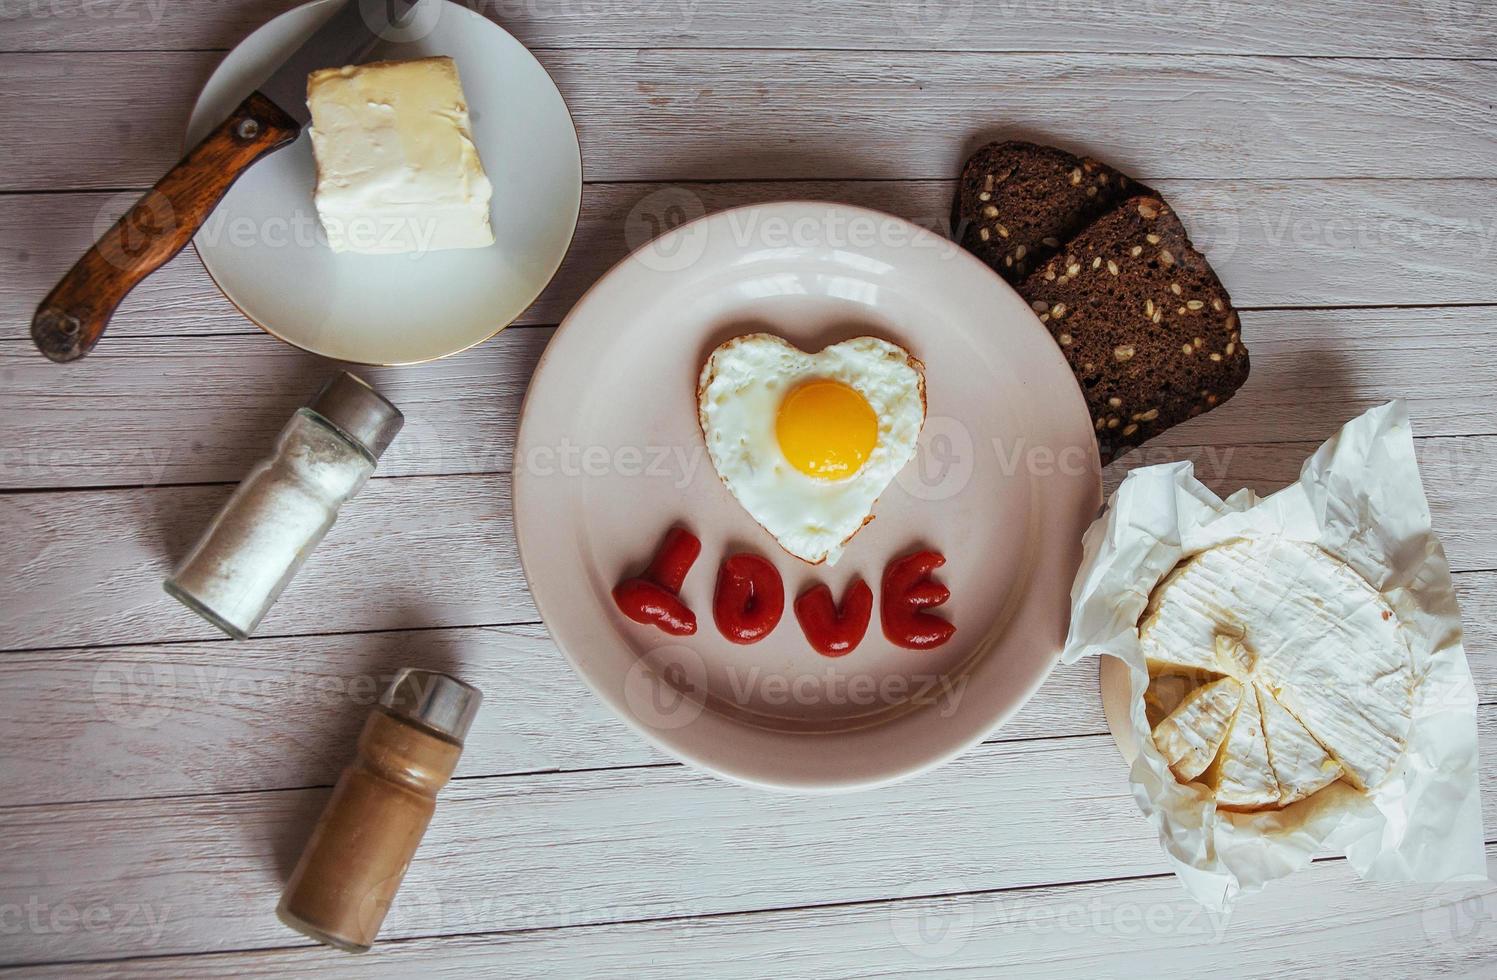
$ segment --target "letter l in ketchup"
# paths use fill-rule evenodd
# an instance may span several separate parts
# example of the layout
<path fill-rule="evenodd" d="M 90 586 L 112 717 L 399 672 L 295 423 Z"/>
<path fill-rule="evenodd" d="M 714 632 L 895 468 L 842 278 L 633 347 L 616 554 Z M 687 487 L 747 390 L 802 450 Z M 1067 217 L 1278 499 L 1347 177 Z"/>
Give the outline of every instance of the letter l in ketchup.
<path fill-rule="evenodd" d="M 612 592 L 616 604 L 623 614 L 634 622 L 655 626 L 669 634 L 681 636 L 694 634 L 696 630 L 696 615 L 680 600 L 678 593 L 701 548 L 699 540 L 683 528 L 673 527 L 666 535 L 645 573 L 639 577 L 627 579 L 616 586 Z"/>
<path fill-rule="evenodd" d="M 886 567 L 880 597 L 882 625 L 886 637 L 896 645 L 917 650 L 932 649 L 945 643 L 956 630 L 949 621 L 922 611 L 945 603 L 951 595 L 946 586 L 930 578 L 931 571 L 945 564 L 945 557 L 935 551 L 921 551 L 895 559 Z"/>

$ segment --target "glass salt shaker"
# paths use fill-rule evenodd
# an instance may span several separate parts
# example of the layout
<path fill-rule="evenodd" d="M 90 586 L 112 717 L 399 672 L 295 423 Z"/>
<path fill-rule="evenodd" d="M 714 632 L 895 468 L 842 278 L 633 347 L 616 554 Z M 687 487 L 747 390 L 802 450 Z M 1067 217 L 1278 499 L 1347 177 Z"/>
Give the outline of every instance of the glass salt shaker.
<path fill-rule="evenodd" d="M 272 454 L 252 469 L 172 576 L 164 582 L 164 590 L 235 639 L 246 639 L 335 521 L 340 507 L 361 489 L 375 469 L 377 461 L 402 427 L 405 418 L 398 409 L 361 379 L 344 371 L 329 381 L 307 405 L 298 409 L 279 434 Z"/>

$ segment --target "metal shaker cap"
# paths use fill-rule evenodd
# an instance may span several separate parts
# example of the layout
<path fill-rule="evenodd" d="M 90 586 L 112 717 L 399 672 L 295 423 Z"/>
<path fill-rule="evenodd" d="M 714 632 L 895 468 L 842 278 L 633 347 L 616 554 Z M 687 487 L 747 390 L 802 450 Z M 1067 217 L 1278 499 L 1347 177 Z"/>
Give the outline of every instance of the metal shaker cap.
<path fill-rule="evenodd" d="M 326 383 L 307 405 L 309 409 L 328 421 L 361 446 L 377 461 L 404 425 L 404 414 L 366 382 L 349 372 L 341 372 Z"/>
<path fill-rule="evenodd" d="M 400 671 L 381 697 L 380 703 L 395 713 L 408 718 L 462 743 L 466 736 L 482 700 L 482 693 L 476 688 L 443 673 L 415 668 L 405 668 Z"/>

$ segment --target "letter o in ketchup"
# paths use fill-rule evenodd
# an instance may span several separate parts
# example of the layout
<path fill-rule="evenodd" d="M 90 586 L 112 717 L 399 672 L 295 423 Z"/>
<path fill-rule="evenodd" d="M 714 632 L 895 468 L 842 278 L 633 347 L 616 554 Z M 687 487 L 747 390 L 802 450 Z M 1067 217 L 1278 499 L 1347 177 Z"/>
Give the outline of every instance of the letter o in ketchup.
<path fill-rule="evenodd" d="M 749 644 L 759 641 L 773 630 L 781 618 L 784 607 L 784 591 L 781 576 L 770 562 L 757 555 L 741 553 L 728 557 L 721 565 L 713 601 L 714 620 L 723 636 L 734 643 Z"/>

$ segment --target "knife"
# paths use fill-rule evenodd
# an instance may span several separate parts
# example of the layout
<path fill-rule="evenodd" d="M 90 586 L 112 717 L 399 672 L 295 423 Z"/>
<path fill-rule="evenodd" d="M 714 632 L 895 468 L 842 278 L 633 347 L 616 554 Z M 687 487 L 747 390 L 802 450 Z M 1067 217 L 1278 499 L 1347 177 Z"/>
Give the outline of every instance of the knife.
<path fill-rule="evenodd" d="M 293 142 L 311 117 L 306 102 L 307 77 L 313 70 L 359 63 L 384 38 L 382 32 L 409 23 L 418 4 L 442 0 L 382 0 L 385 10 L 375 13 L 369 0 L 349 0 L 229 115 L 171 169 L 86 252 L 39 305 L 30 329 L 35 346 L 52 361 L 65 362 L 81 358 L 97 344 L 119 302 L 140 282 L 179 252 L 207 219 L 235 180 L 262 157 Z"/>

